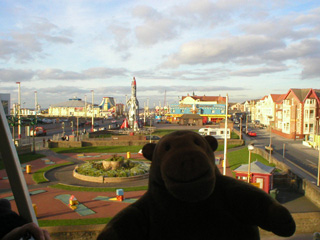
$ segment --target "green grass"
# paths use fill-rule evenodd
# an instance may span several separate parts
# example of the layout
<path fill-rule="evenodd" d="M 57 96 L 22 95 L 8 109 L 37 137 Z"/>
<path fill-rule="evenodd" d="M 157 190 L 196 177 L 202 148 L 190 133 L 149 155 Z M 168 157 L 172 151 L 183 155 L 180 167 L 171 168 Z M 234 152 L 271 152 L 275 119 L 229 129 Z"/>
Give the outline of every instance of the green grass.
<path fill-rule="evenodd" d="M 227 157 L 230 168 L 232 170 L 236 169 L 238 167 L 243 164 L 248 164 L 249 154 L 249 152 L 247 148 L 245 147 L 241 149 L 240 150 L 227 153 Z M 261 156 L 257 154 L 252 153 L 251 158 L 251 162 L 253 162 L 257 160 L 265 165 L 275 167 L 275 164 L 271 164 L 265 159 Z"/>
<path fill-rule="evenodd" d="M 240 139 L 239 135 L 237 134 L 233 131 L 231 133 L 231 139 Z"/>
<path fill-rule="evenodd" d="M 140 146 L 105 146 L 91 147 L 71 148 L 51 148 L 51 150 L 57 153 L 122 153 L 131 152 L 135 153 L 139 152 L 140 149 L 142 149 L 143 145 L 138 145 Z M 217 151 L 221 151 L 225 148 L 223 144 L 218 147 Z M 228 149 L 229 149 L 236 147 L 241 145 L 229 145 L 228 143 Z"/>
<path fill-rule="evenodd" d="M 47 182 L 49 181 L 44 177 L 45 172 L 49 171 L 49 170 L 63 166 L 69 165 L 74 163 L 70 162 L 65 162 L 67 163 L 63 163 L 49 166 L 38 170 L 32 175 L 33 181 L 37 183 L 37 184 Z"/>
<path fill-rule="evenodd" d="M 18 155 L 20 163 L 22 164 L 25 163 L 41 158 L 46 157 L 45 155 L 41 154 L 25 153 L 27 154 L 22 154 Z M 4 169 L 4 164 L 2 160 L 0 158 L 0 170 L 3 169 Z"/>
<path fill-rule="evenodd" d="M 180 129 L 159 129 L 155 130 L 152 134 L 152 135 L 156 135 L 161 137 L 168 134 L 173 133 L 171 132 L 182 130 Z M 189 130 L 192 131 L 198 132 L 198 131 L 196 128 L 195 130 Z"/>
<path fill-rule="evenodd" d="M 241 146 L 242 145 L 236 144 L 228 144 L 227 150 L 228 149 L 230 149 Z M 224 151 L 224 144 L 220 145 L 219 145 L 216 151 Z"/>
<path fill-rule="evenodd" d="M 55 184 L 48 187 L 64 190 L 71 191 L 77 191 L 96 192 L 115 192 L 120 187 L 113 187 L 115 188 L 107 187 L 87 187 L 73 186 L 62 184 Z M 140 191 L 147 190 L 148 188 L 148 186 L 140 186 L 138 187 L 132 187 L 122 188 L 125 192 L 134 191 Z"/>
<path fill-rule="evenodd" d="M 140 145 L 136 146 L 104 146 L 90 147 L 70 148 L 53 148 L 49 149 L 57 153 L 117 153 L 136 152 L 134 153 L 139 152 L 140 149 L 142 149 L 143 145 Z"/>
<path fill-rule="evenodd" d="M 111 219 L 111 217 L 107 218 L 99 218 L 81 219 L 71 219 L 53 220 L 38 220 L 39 225 L 40 227 L 55 226 L 63 226 L 82 225 L 87 225 L 100 224 L 104 224 L 108 223 Z"/>

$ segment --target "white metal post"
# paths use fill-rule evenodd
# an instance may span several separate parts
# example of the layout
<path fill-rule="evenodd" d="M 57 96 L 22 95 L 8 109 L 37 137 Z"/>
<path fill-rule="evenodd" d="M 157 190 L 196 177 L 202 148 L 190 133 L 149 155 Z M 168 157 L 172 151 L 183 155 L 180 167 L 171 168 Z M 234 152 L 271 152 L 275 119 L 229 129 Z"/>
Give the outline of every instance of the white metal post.
<path fill-rule="evenodd" d="M 226 111 L 225 120 L 225 130 L 224 147 L 224 160 L 223 164 L 224 162 L 223 171 L 223 175 L 226 175 L 226 171 L 227 157 L 227 129 L 228 125 L 227 127 L 228 117 L 228 94 L 226 94 L 226 108 L 225 113 Z"/>
<path fill-rule="evenodd" d="M 20 84 L 21 86 L 20 82 L 16 82 L 17 85 L 18 83 L 18 138 L 20 141 L 21 137 L 21 91 Z"/>
<path fill-rule="evenodd" d="M 94 126 L 94 90 L 91 90 L 92 96 L 92 123 L 91 132 L 93 132 Z"/>

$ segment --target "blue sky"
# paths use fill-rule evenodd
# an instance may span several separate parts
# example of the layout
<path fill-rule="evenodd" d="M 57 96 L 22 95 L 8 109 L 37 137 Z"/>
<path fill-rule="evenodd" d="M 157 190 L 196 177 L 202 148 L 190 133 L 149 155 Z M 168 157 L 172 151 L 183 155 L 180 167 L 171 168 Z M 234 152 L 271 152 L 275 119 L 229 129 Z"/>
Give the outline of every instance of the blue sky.
<path fill-rule="evenodd" d="M 287 93 L 290 88 L 320 88 L 320 1 L 271 0 L 267 1 L 240 0 L 138 1 L 68 0 L 34 1 L 0 0 L 0 93 L 11 93 L 12 103 L 17 101 L 18 92 L 17 81 L 21 82 L 21 100 L 25 107 L 34 107 L 34 91 L 38 91 L 38 101 L 43 108 L 52 104 L 65 101 L 74 96 L 84 99 L 86 95 L 91 102 L 91 90 L 94 90 L 95 102 L 99 103 L 104 96 L 115 97 L 117 102 L 125 103 L 125 96 L 130 94 L 131 79 L 135 76 L 137 81 L 137 96 L 142 107 L 149 97 L 151 105 L 164 104 L 164 95 L 169 104 L 176 103 L 179 97 L 191 94 L 213 96 L 229 94 L 229 102 L 240 102 L 252 99 L 260 99 L 265 95 Z"/>

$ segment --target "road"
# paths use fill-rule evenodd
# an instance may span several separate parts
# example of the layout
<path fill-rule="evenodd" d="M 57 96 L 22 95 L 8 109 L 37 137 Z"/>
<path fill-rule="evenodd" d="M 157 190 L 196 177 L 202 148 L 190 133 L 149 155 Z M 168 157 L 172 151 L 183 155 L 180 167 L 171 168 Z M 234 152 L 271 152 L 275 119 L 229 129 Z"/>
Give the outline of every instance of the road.
<path fill-rule="evenodd" d="M 48 139 L 52 139 L 55 134 L 62 134 L 63 130 L 63 124 L 61 121 L 60 123 L 56 123 L 40 124 L 37 125 L 45 128 L 47 132 L 47 136 L 39 136 L 35 137 L 35 141 L 36 149 L 40 149 L 43 144 L 43 140 L 44 138 L 46 142 Z M 100 128 L 104 127 L 108 130 L 110 125 L 118 124 L 120 125 L 122 124 L 122 120 L 116 120 L 106 119 L 104 120 L 95 120 L 95 124 L 96 123 L 99 125 L 94 128 Z M 22 125 L 21 130 L 21 137 L 20 142 L 22 145 L 27 144 L 33 144 L 33 138 L 29 136 L 27 136 L 26 131 L 26 127 Z M 65 135 L 73 135 L 74 132 L 77 131 L 76 121 L 74 121 L 73 128 L 71 126 L 71 122 L 69 121 L 64 123 L 64 129 Z M 78 127 L 78 131 L 81 132 L 85 129 L 87 132 L 91 131 L 91 125 L 84 125 Z M 15 131 L 15 137 L 16 141 L 18 139 L 17 128 L 16 126 Z M 12 127 L 11 130 L 12 132 Z"/>
<path fill-rule="evenodd" d="M 297 140 L 287 139 L 277 135 L 271 132 L 271 138 L 272 146 L 274 150 L 277 154 L 285 157 L 283 161 L 287 161 L 293 164 L 309 175 L 315 182 L 317 177 L 319 152 L 302 144 L 302 140 Z M 270 141 L 270 132 L 266 129 L 254 129 L 257 133 L 257 137 L 252 137 L 244 136 L 248 141 L 254 143 L 255 147 L 263 148 L 268 145 L 269 145 Z"/>

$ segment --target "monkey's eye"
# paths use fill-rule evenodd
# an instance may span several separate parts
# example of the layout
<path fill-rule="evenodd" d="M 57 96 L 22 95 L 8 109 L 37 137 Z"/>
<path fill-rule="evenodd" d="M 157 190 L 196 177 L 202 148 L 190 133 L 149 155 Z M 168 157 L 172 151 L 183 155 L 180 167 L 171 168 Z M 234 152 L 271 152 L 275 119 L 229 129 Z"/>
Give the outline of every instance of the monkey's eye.
<path fill-rule="evenodd" d="M 169 151 L 171 147 L 170 144 L 166 144 L 165 147 L 165 151 Z"/>
<path fill-rule="evenodd" d="M 201 146 L 202 145 L 200 140 L 196 138 L 195 137 L 194 142 L 195 144 L 199 146 Z"/>

